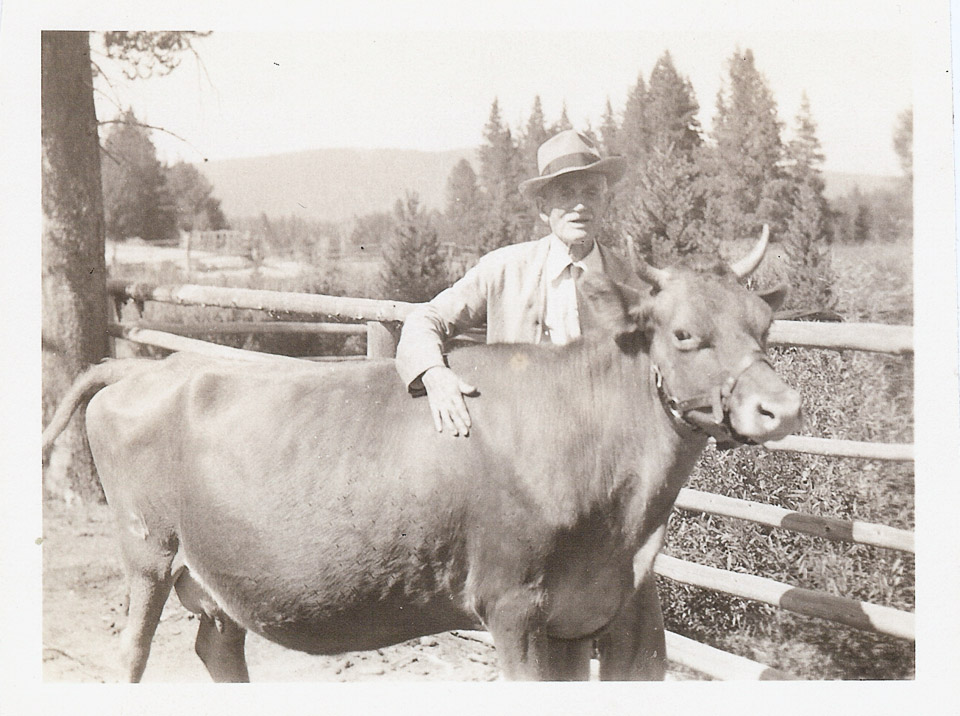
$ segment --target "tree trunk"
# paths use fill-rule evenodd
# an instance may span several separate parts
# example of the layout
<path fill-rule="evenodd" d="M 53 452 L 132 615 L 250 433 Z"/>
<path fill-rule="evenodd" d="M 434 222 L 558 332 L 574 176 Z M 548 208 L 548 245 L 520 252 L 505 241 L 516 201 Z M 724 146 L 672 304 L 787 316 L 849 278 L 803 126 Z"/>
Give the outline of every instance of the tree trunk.
<path fill-rule="evenodd" d="M 42 396 L 45 423 L 68 387 L 83 369 L 108 355 L 106 273 L 104 250 L 104 221 L 98 132 L 93 95 L 89 32 L 43 32 L 41 36 L 41 104 L 43 228 L 42 247 Z M 102 499 L 102 493 L 80 420 L 75 417 L 67 431 L 59 438 L 58 447 L 44 473 L 45 491 L 69 501 Z"/>

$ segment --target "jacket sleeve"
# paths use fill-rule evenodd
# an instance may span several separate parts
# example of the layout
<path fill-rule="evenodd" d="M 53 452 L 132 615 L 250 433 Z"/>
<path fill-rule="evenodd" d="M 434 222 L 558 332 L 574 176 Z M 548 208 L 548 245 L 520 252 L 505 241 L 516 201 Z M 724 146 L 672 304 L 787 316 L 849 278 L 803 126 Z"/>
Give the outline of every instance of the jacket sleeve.
<path fill-rule="evenodd" d="M 486 321 L 488 288 L 492 279 L 491 275 L 495 270 L 494 262 L 482 259 L 460 279 L 429 302 L 419 306 L 408 315 L 404 323 L 397 348 L 396 365 L 398 373 L 410 392 L 421 392 L 420 376 L 429 368 L 444 365 L 443 346 L 445 341 L 468 329 L 478 327 Z"/>

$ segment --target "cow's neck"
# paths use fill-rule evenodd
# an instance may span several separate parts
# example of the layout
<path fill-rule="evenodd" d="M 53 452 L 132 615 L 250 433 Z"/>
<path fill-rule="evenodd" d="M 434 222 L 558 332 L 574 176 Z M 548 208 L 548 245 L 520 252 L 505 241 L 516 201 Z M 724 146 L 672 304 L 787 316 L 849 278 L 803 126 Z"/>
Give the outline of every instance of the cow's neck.
<path fill-rule="evenodd" d="M 706 437 L 678 424 L 662 406 L 652 374 L 650 358 L 642 351 L 634 355 L 618 352 L 615 361 L 611 362 L 610 391 L 617 398 L 605 406 L 604 431 L 603 442 L 612 453 L 617 454 L 614 491 L 623 501 L 625 528 L 641 541 L 666 518 L 680 489 L 693 469 L 707 442 Z"/>

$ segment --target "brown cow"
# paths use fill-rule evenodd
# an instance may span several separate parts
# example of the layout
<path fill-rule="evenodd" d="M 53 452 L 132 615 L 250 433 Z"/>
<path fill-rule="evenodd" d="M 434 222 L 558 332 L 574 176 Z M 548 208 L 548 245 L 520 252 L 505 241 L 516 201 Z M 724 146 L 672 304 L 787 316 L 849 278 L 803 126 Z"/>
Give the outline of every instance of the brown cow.
<path fill-rule="evenodd" d="M 140 680 L 164 602 L 174 585 L 185 606 L 201 615 L 196 650 L 215 680 L 248 680 L 243 644 L 247 629 L 288 647 L 316 654 L 378 648 L 422 635 L 457 629 L 488 628 L 506 678 L 560 679 L 587 678 L 593 641 L 600 639 L 602 679 L 662 675 L 663 629 L 651 570 L 674 499 L 710 436 L 724 442 L 764 441 L 785 436 L 799 425 L 800 396 L 780 380 L 762 355 L 772 313 L 768 303 L 743 288 L 721 264 L 706 270 L 642 268 L 641 276 L 654 287 L 649 296 L 631 296 L 602 277 L 592 286 L 611 306 L 591 318 L 609 327 L 605 334 L 563 346 L 496 345 L 467 348 L 449 354 L 451 367 L 481 391 L 470 403 L 475 426 L 466 441 L 435 432 L 427 411 L 402 388 L 390 362 L 301 367 L 174 355 L 162 361 L 111 361 L 95 367 L 79 379 L 44 435 L 45 450 L 84 398 L 97 390 L 85 412 L 88 438 L 108 501 L 117 519 L 131 597 L 122 653 L 129 680 Z"/>

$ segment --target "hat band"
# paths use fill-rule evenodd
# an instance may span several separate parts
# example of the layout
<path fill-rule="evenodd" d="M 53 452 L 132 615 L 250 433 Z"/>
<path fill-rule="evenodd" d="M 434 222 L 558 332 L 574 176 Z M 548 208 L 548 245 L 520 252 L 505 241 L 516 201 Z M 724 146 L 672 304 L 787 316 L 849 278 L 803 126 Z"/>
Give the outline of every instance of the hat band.
<path fill-rule="evenodd" d="M 588 153 L 575 153 L 562 156 L 548 163 L 542 170 L 540 176 L 543 177 L 554 173 L 558 171 L 572 167 L 578 167 L 585 168 L 600 161 L 601 157 Z"/>

